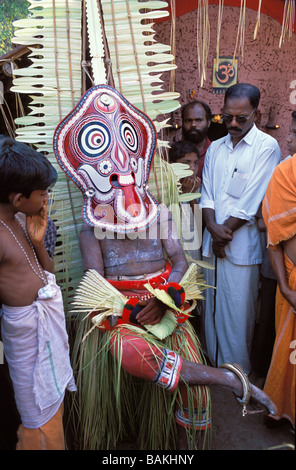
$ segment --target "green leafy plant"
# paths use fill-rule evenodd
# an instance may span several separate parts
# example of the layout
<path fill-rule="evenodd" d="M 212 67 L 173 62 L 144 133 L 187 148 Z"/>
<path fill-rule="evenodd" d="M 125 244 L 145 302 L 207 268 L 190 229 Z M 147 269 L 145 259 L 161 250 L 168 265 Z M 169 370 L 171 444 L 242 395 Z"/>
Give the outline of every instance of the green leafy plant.
<path fill-rule="evenodd" d="M 3 55 L 8 52 L 12 49 L 12 44 L 11 40 L 14 34 L 14 29 L 13 22 L 18 19 L 24 18 L 28 16 L 28 0 L 2 0 L 0 6 L 0 55 Z"/>

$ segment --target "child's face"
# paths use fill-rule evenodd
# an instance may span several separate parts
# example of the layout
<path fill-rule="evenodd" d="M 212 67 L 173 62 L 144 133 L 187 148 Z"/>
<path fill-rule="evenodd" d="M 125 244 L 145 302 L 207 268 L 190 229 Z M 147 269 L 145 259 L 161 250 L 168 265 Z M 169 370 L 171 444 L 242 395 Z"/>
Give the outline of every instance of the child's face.
<path fill-rule="evenodd" d="M 35 190 L 30 194 L 29 198 L 23 197 L 20 209 L 20 211 L 26 214 L 27 215 L 37 215 L 43 207 L 44 205 L 47 201 L 49 197 L 48 191 L 47 189 L 45 190 Z"/>
<path fill-rule="evenodd" d="M 178 160 L 178 163 L 183 163 L 189 165 L 190 169 L 191 170 L 193 171 L 193 175 L 196 177 L 197 176 L 198 166 L 198 157 L 196 153 L 192 152 L 193 153 L 188 153 L 182 158 Z"/>

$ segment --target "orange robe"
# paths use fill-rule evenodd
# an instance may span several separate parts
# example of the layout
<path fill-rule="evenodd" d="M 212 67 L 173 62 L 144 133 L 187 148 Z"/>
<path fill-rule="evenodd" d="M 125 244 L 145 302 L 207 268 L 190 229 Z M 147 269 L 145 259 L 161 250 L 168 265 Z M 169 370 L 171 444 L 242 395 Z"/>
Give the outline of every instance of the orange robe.
<path fill-rule="evenodd" d="M 278 408 L 277 419 L 287 418 L 295 428 L 295 372 L 296 368 L 295 359 L 296 321 L 296 314 L 292 306 L 283 297 L 278 288 L 276 300 L 276 337 L 271 361 L 265 385 L 264 390 L 274 402 Z M 268 234 L 268 246 L 272 248 L 280 243 L 293 237 L 296 232 L 296 155 L 290 159 L 282 163 L 276 168 L 268 186 L 263 204 L 262 211 Z M 284 252 L 284 261 L 290 289 L 296 291 L 296 267 Z"/>

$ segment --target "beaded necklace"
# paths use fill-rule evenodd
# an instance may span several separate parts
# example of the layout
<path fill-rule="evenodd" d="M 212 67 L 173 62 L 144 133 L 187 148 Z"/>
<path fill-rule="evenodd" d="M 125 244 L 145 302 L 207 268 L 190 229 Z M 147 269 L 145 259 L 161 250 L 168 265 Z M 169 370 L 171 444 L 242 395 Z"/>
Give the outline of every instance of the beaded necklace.
<path fill-rule="evenodd" d="M 12 230 L 5 222 L 0 219 L 1 224 L 5 227 L 6 227 L 22 251 L 27 260 L 29 265 L 38 278 L 43 281 L 44 285 L 47 285 L 47 280 L 43 273 L 43 271 L 38 260 L 35 250 L 25 228 L 16 215 L 15 217 L 16 219 L 24 231 L 26 237 L 29 244 L 32 249 L 38 270 L 38 272 L 35 268 L 31 262 L 27 253 L 20 242 L 19 241 Z"/>

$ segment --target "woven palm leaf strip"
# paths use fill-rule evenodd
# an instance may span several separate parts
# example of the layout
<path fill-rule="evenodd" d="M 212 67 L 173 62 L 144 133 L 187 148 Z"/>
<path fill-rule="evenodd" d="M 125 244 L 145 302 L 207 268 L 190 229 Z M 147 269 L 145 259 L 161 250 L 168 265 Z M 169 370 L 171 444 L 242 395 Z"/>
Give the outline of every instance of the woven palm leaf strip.
<path fill-rule="evenodd" d="M 101 0 L 104 22 L 104 27 L 109 49 L 115 86 L 132 104 L 142 110 L 154 121 L 160 116 L 170 113 L 179 107 L 179 93 L 164 92 L 161 86 L 163 82 L 160 77 L 163 72 L 176 68 L 171 62 L 175 59 L 170 53 L 170 45 L 158 44 L 154 38 L 153 24 L 146 21 L 167 16 L 169 12 L 158 10 L 167 6 L 167 2 L 161 1 L 153 1 L 139 2 L 135 0 Z M 161 127 L 161 123 L 155 122 L 158 131 Z M 119 75 L 121 79 L 119 84 Z"/>

